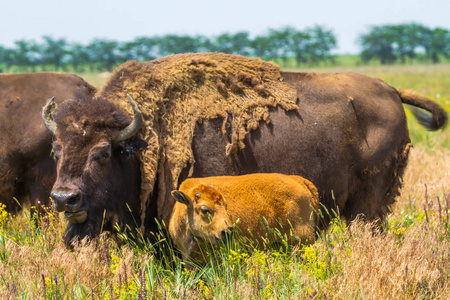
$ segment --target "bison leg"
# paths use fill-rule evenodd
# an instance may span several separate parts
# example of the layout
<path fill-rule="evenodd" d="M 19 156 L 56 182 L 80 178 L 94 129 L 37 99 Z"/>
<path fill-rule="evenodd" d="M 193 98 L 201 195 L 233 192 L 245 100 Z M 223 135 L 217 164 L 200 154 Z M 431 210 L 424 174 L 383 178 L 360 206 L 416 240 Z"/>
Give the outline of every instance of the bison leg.
<path fill-rule="evenodd" d="M 349 201 L 346 208 L 351 208 L 343 210 L 343 215 L 349 222 L 359 217 L 369 221 L 377 221 L 379 222 L 385 218 L 387 214 L 391 212 L 391 206 L 396 202 L 396 197 L 400 195 L 400 190 L 402 186 L 403 174 L 406 167 L 411 144 L 409 143 L 402 147 L 392 159 L 389 166 L 382 166 L 377 169 L 372 170 L 369 174 L 363 174 L 357 183 L 358 187 L 353 195 L 349 195 Z"/>

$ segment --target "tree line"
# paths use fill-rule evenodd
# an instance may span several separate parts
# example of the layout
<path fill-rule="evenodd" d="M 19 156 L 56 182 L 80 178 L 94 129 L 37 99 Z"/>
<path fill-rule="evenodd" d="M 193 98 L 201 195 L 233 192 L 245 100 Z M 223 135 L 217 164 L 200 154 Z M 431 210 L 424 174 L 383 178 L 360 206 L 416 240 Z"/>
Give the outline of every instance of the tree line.
<path fill-rule="evenodd" d="M 221 52 L 256 57 L 277 62 L 282 66 L 316 65 L 323 62 L 334 62 L 332 51 L 337 45 L 337 39 L 332 31 L 322 26 L 315 26 L 301 30 L 291 27 L 284 27 L 280 29 L 270 29 L 264 34 L 251 38 L 249 32 L 226 33 L 212 37 L 200 35 L 193 36 L 172 34 L 161 36 L 139 37 L 127 42 L 120 42 L 108 39 L 95 39 L 86 45 L 68 41 L 64 38 L 55 38 L 44 35 L 39 43 L 33 40 L 17 40 L 11 48 L 0 46 L 0 72 L 56 71 L 93 72 L 110 71 L 116 66 L 128 60 L 147 61 L 171 54 L 191 52 Z M 450 32 L 442 28 L 431 29 L 419 24 L 411 23 L 409 24 L 374 26 L 366 33 L 360 35 L 358 42 L 362 48 L 360 55 L 362 62 L 378 61 L 382 64 L 405 63 L 420 57 L 438 63 L 443 57 L 450 58 Z"/>
<path fill-rule="evenodd" d="M 360 55 L 363 62 L 367 62 L 373 60 L 377 60 L 382 64 L 387 64 L 398 63 L 405 64 L 408 60 L 412 61 L 418 57 L 422 57 L 434 63 L 439 63 L 442 58 L 450 58 L 450 31 L 446 29 L 437 27 L 432 29 L 416 23 L 407 24 L 372 26 L 368 33 L 362 34 L 358 41 L 362 47 L 362 51 Z"/>
<path fill-rule="evenodd" d="M 69 42 L 64 38 L 54 38 L 50 36 L 43 36 L 41 42 L 22 40 L 16 41 L 13 47 L 9 48 L 0 46 L 0 67 L 6 72 L 10 71 L 63 70 L 71 69 L 76 72 L 90 72 L 109 71 L 117 65 L 129 60 L 147 61 L 172 54 L 191 52 L 220 52 L 260 57 L 267 60 L 280 60 L 285 62 L 291 57 L 295 57 L 297 65 L 308 62 L 312 63 L 330 58 L 332 49 L 336 48 L 336 38 L 332 31 L 320 26 L 315 26 L 301 31 L 291 27 L 286 27 L 279 29 L 269 29 L 266 34 L 251 38 L 249 33 L 244 31 L 232 34 L 226 33 L 214 37 L 181 35 L 170 35 L 147 37 L 140 37 L 128 42 L 122 42 L 106 39 L 95 39 L 87 45 Z"/>

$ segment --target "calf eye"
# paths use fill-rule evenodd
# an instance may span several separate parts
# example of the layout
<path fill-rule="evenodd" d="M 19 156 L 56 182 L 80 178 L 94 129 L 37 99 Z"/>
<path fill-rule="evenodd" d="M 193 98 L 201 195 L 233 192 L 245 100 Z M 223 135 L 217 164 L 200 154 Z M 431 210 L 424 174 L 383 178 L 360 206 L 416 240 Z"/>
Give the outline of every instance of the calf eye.
<path fill-rule="evenodd" d="M 200 199 L 200 195 L 201 197 L 200 193 L 196 193 L 195 196 L 196 199 Z"/>

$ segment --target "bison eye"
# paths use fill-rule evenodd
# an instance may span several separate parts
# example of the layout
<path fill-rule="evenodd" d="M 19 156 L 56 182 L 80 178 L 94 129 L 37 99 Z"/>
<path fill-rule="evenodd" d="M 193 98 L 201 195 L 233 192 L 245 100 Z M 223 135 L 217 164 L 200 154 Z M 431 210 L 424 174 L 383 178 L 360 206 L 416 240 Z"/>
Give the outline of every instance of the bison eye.
<path fill-rule="evenodd" d="M 195 196 L 196 199 L 200 199 L 200 195 L 201 197 L 200 193 L 196 193 Z"/>
<path fill-rule="evenodd" d="M 100 163 L 104 164 L 108 162 L 111 156 L 112 155 L 108 152 L 102 152 L 104 153 L 100 153 L 97 157 L 97 159 Z"/>
<path fill-rule="evenodd" d="M 51 155 L 56 162 L 60 157 L 62 149 L 62 148 L 59 144 L 55 143 L 52 143 L 52 146 Z"/>
<path fill-rule="evenodd" d="M 111 145 L 109 143 L 105 142 L 101 142 L 96 145 L 96 146 L 92 148 L 89 155 L 91 159 L 103 164 L 107 163 L 111 157 L 112 153 Z"/>

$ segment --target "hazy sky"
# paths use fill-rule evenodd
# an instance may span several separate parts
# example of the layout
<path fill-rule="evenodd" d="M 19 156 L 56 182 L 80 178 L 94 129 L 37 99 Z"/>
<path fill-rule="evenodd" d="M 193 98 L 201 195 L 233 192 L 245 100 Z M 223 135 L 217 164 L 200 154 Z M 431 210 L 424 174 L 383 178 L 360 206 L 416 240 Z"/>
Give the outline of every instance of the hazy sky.
<path fill-rule="evenodd" d="M 429 27 L 442 27 L 450 30 L 450 0 L 305 0 L 261 0 L 257 1 L 235 0 L 218 1 L 210 0 L 161 0 L 157 1 L 117 0 L 26 0 L 0 0 L 0 45 L 10 47 L 14 45 L 14 41 L 22 39 L 40 41 L 43 35 L 49 35 L 55 38 L 65 37 L 69 42 L 79 42 L 86 44 L 96 38 L 103 38 L 121 41 L 130 41 L 139 36 L 150 36 L 170 34 L 180 34 L 213 36 L 223 33 L 234 33 L 240 31 L 248 31 L 252 37 L 259 34 L 265 34 L 268 28 L 279 29 L 284 26 L 291 26 L 301 30 L 314 25 L 321 25 L 333 30 L 338 40 L 338 53 L 357 53 L 360 49 L 356 41 L 360 34 L 368 31 L 370 25 L 394 24 L 410 22 L 417 22 Z"/>

